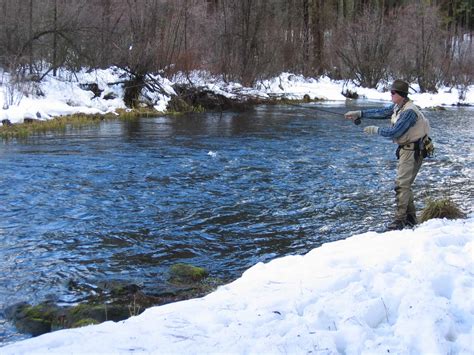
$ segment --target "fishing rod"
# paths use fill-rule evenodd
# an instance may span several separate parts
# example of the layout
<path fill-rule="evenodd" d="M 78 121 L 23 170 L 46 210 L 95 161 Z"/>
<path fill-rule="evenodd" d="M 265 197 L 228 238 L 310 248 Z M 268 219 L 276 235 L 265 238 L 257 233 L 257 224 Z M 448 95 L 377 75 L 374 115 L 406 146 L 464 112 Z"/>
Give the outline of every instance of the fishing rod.
<path fill-rule="evenodd" d="M 346 116 L 342 113 L 317 107 L 302 106 L 301 104 L 296 104 L 289 102 L 285 102 L 285 104 L 286 104 L 297 107 L 315 110 L 340 116 Z M 256 95 L 251 95 L 240 92 L 235 94 L 246 97 L 255 98 L 261 98 L 258 94 Z M 360 117 L 352 121 L 356 124 L 354 125 L 360 125 L 361 123 L 361 119 Z"/>
<path fill-rule="evenodd" d="M 307 109 L 311 109 L 323 112 L 341 116 L 346 116 L 342 113 L 330 110 L 324 109 L 317 107 L 303 106 L 298 104 L 288 103 L 286 103 L 292 106 L 298 107 L 302 107 Z M 354 120 L 353 121 L 355 125 L 360 125 L 361 123 L 361 119 L 360 117 Z"/>

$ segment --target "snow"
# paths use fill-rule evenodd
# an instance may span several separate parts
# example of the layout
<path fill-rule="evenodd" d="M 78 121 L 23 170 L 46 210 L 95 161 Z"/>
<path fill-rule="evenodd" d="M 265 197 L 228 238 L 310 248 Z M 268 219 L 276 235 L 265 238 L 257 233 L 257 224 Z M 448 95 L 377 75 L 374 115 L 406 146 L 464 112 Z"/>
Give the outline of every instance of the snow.
<path fill-rule="evenodd" d="M 473 247 L 474 213 L 464 220 L 430 220 L 415 229 L 382 233 L 371 232 L 326 244 L 303 255 L 287 256 L 253 266 L 234 282 L 222 286 L 207 296 L 148 309 L 140 315 L 121 322 L 106 322 L 98 325 L 58 331 L 4 346 L 0 350 L 0 354 L 124 354 L 139 353 L 162 354 L 309 354 L 474 354 L 474 252 Z M 45 96 L 25 96 L 16 104 L 5 107 L 7 91 L 6 74 L 0 89 L 0 118 L 16 123 L 27 117 L 46 119 L 75 112 L 94 113 L 112 112 L 118 108 L 124 108 L 121 84 L 107 85 L 119 81 L 122 74 L 117 68 L 80 73 L 72 81 L 65 72 L 57 78 L 49 77 L 38 87 Z M 301 99 L 307 93 L 310 97 L 339 102 L 347 99 L 340 94 L 343 88 L 355 90 L 366 99 L 389 102 L 389 94 L 382 89 L 372 90 L 352 87 L 348 84 L 323 78 L 318 80 L 285 73 L 274 79 L 260 82 L 253 88 L 246 88 L 236 83 L 227 83 L 206 73 L 196 72 L 186 77 L 177 75 L 172 81 L 156 76 L 166 94 L 143 93 L 158 109 L 163 111 L 173 92 L 172 83 L 192 81 L 197 85 L 231 97 L 238 93 L 267 97 L 274 94 Z M 421 107 L 459 104 L 458 90 L 443 88 L 438 95 L 412 93 L 411 98 Z M 100 97 L 94 98 L 91 92 L 80 89 L 78 83 L 97 82 L 104 91 Z M 474 88 L 470 86 L 463 104 L 474 105 Z M 103 99 L 106 93 L 113 93 L 119 98 L 111 100 Z M 214 158 L 217 153 L 209 150 L 208 155 Z"/>
<path fill-rule="evenodd" d="M 26 340 L 1 348 L 1 354 L 123 354 L 140 353 L 163 354 L 312 354 L 474 354 L 474 314 L 473 289 L 474 279 L 473 256 L 474 214 L 467 219 L 452 221 L 438 219 L 428 221 L 415 229 L 382 233 L 369 232 L 343 240 L 325 244 L 304 255 L 288 256 L 257 264 L 245 272 L 242 277 L 204 297 L 147 309 L 144 313 L 121 322 L 107 322 L 97 325 L 59 331 Z"/>
<path fill-rule="evenodd" d="M 17 88 L 13 90 L 7 73 L 0 74 L 0 111 L 0 121 L 7 119 L 12 123 L 22 123 L 25 118 L 50 119 L 57 116 L 78 113 L 92 114 L 114 112 L 118 109 L 126 109 L 123 99 L 123 81 L 126 76 L 125 71 L 114 68 L 89 71 L 84 70 L 78 73 L 62 72 L 56 77 L 48 74 L 41 83 L 35 83 L 35 87 Z M 185 75 L 179 72 L 171 81 L 157 74 L 150 77 L 163 87 L 164 93 L 152 92 L 146 89 L 142 94 L 142 100 L 154 106 L 157 111 L 164 112 L 169 101 L 174 94 L 173 83 L 191 83 L 219 94 L 232 98 L 238 94 L 266 98 L 274 96 L 282 96 L 292 99 L 302 99 L 306 94 L 312 99 L 324 100 L 326 103 L 347 101 L 341 92 L 348 89 L 358 94 L 360 98 L 390 103 L 390 96 L 386 89 L 387 85 L 381 85 L 377 90 L 357 87 L 344 81 L 333 81 L 326 77 L 315 79 L 289 73 L 283 73 L 277 77 L 259 82 L 253 87 L 244 87 L 238 83 L 226 82 L 221 78 L 202 71 L 196 71 Z M 419 107 L 449 106 L 458 104 L 474 105 L 474 86 L 469 87 L 464 100 L 459 99 L 459 91 L 455 88 L 441 88 L 438 94 L 417 93 L 418 87 L 413 84 L 410 96 Z M 90 91 L 81 89 L 80 84 L 97 83 L 102 92 L 99 98 Z M 115 99 L 106 99 L 110 94 L 114 95 Z"/>

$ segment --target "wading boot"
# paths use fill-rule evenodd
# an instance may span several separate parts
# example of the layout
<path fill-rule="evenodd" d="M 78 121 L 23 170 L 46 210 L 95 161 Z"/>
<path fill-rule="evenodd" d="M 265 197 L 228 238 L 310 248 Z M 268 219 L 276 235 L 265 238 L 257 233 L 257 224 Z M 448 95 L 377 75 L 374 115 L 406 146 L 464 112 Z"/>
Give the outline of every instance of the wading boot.
<path fill-rule="evenodd" d="M 398 220 L 396 219 L 387 225 L 386 230 L 386 231 L 401 230 L 405 228 L 406 224 L 404 221 Z"/>
<path fill-rule="evenodd" d="M 416 215 L 408 214 L 406 220 L 406 226 L 410 228 L 411 228 L 415 227 L 418 223 L 418 221 L 416 217 Z"/>

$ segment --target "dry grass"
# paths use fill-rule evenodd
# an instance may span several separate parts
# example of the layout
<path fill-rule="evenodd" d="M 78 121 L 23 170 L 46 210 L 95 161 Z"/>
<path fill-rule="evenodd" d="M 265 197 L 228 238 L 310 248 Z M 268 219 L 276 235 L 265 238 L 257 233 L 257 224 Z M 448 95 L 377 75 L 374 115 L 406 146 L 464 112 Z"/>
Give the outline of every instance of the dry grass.
<path fill-rule="evenodd" d="M 64 131 L 68 128 L 78 128 L 85 127 L 100 123 L 101 121 L 115 119 L 124 119 L 122 120 L 134 119 L 142 117 L 155 117 L 161 114 L 153 109 L 143 108 L 140 109 L 130 110 L 118 109 L 115 115 L 111 113 L 104 115 L 97 114 L 91 115 L 81 114 L 77 114 L 66 116 L 59 116 L 53 119 L 44 121 L 36 120 L 30 123 L 15 124 L 8 126 L 0 126 L 0 138 L 7 140 L 15 138 L 24 138 L 34 134 L 42 134 L 50 132 L 59 132 Z"/>
<path fill-rule="evenodd" d="M 457 219 L 466 217 L 465 213 L 449 198 L 437 200 L 428 200 L 427 204 L 422 213 L 420 218 L 421 222 L 436 218 Z"/>
<path fill-rule="evenodd" d="M 65 116 L 60 116 L 54 119 L 45 121 L 34 121 L 30 123 L 15 124 L 10 126 L 0 126 L 0 137 L 4 139 L 19 138 L 23 138 L 35 133 L 44 133 L 56 131 L 65 131 L 68 126 L 73 127 L 80 127 L 99 122 L 105 118 L 98 115 L 87 115 L 75 114 L 77 115 Z"/>

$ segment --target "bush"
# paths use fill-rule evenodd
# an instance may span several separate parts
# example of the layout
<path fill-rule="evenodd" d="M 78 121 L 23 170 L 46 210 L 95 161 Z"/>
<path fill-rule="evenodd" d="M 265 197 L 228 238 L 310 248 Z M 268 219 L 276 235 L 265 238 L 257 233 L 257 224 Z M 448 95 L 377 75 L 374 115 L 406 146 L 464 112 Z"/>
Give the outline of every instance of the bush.
<path fill-rule="evenodd" d="M 451 200 L 448 198 L 438 200 L 429 200 L 420 217 L 422 223 L 431 219 L 438 218 L 455 219 L 462 218 L 466 217 L 465 213 Z"/>

